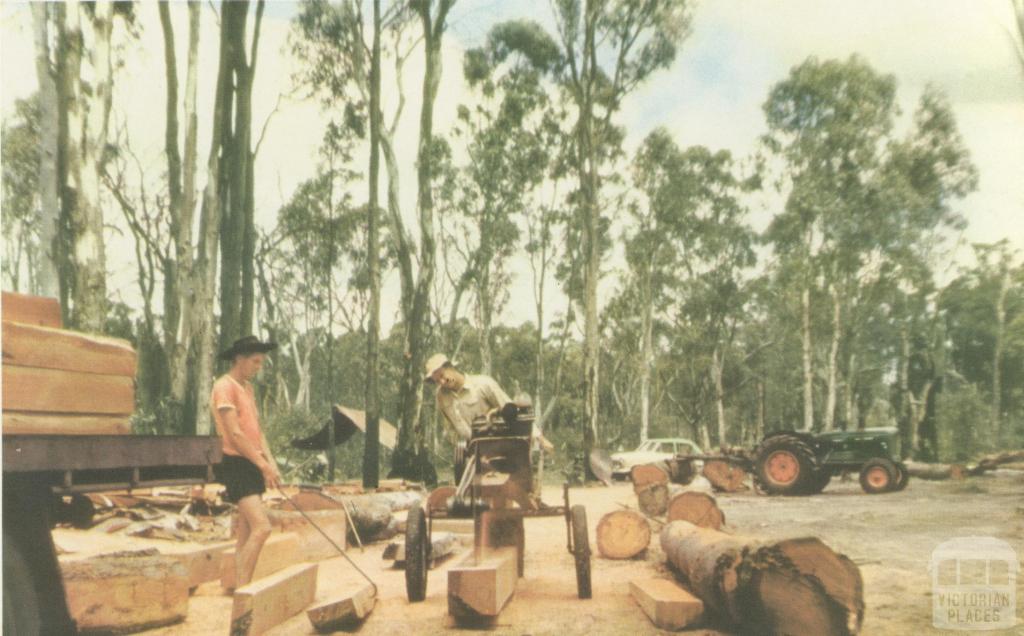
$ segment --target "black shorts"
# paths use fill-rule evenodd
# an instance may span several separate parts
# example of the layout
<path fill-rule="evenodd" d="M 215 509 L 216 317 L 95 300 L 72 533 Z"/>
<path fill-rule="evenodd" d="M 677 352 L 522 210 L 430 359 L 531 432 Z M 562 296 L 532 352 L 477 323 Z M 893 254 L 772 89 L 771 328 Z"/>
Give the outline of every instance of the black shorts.
<path fill-rule="evenodd" d="M 260 495 L 266 491 L 265 480 L 260 470 L 249 460 L 244 457 L 224 454 L 222 463 L 215 466 L 216 479 L 226 487 L 225 499 L 232 503 L 238 503 L 241 498 L 252 495 Z"/>

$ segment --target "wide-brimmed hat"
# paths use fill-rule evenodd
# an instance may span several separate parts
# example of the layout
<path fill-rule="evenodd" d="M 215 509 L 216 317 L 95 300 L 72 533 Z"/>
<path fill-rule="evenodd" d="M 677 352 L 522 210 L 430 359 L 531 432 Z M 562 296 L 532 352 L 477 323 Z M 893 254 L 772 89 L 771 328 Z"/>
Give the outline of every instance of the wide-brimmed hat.
<path fill-rule="evenodd" d="M 437 370 L 447 366 L 452 366 L 452 363 L 446 355 L 441 353 L 438 353 L 431 356 L 425 363 L 425 375 L 424 380 L 430 380 L 432 376 Z"/>
<path fill-rule="evenodd" d="M 275 349 L 279 346 L 273 342 L 264 342 L 259 340 L 256 336 L 249 335 L 236 340 L 230 348 L 220 353 L 219 358 L 225 360 L 231 360 L 237 355 L 247 355 L 257 353 L 265 353 Z"/>

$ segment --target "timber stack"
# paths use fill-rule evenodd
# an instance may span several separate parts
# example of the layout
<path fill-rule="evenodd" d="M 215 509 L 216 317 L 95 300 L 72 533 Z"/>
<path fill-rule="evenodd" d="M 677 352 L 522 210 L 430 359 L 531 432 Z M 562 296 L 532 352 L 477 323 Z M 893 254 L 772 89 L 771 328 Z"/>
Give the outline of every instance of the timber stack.
<path fill-rule="evenodd" d="M 134 408 L 134 386 L 137 358 L 130 344 L 124 340 L 75 332 L 62 328 L 61 310 L 56 300 L 7 292 L 2 293 L 2 322 L 3 434 L 93 435 L 127 434 L 131 432 L 130 418 Z"/>

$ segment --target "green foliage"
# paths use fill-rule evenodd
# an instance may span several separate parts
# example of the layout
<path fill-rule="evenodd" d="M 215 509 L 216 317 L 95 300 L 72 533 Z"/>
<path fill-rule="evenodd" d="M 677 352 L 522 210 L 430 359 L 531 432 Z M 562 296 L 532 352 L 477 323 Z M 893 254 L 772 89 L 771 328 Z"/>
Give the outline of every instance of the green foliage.
<path fill-rule="evenodd" d="M 938 462 L 965 462 L 976 458 L 978 454 L 996 447 L 989 428 L 989 406 L 976 385 L 964 385 L 955 389 L 944 392 L 938 397 Z"/>

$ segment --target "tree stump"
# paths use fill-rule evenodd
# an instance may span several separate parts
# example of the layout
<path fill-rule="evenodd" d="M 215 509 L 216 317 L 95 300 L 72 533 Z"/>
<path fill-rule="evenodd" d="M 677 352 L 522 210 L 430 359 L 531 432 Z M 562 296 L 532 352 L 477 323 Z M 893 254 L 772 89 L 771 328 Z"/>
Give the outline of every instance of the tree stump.
<path fill-rule="evenodd" d="M 611 559 L 628 559 L 636 556 L 644 551 L 650 543 L 651 533 L 649 525 L 646 519 L 638 513 L 630 510 L 618 510 L 604 515 L 597 526 L 596 534 L 599 553 L 604 557 Z"/>

